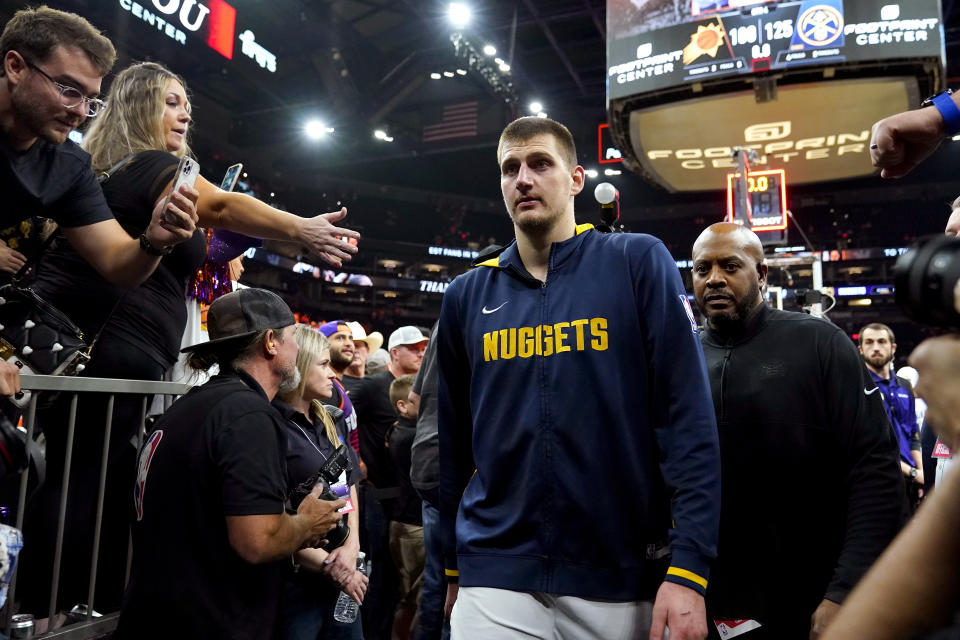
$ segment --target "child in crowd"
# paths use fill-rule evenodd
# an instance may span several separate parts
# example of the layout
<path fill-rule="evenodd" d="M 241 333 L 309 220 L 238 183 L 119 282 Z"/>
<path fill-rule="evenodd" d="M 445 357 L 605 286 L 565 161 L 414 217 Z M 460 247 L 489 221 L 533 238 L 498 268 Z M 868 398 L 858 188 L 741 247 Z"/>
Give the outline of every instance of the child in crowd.
<path fill-rule="evenodd" d="M 411 449 L 416 430 L 418 407 L 417 396 L 409 398 L 415 375 L 409 374 L 396 378 L 390 385 L 390 401 L 398 415 L 398 419 L 393 428 L 386 434 L 387 444 L 396 471 L 400 492 L 389 527 L 389 542 L 391 554 L 400 576 L 401 595 L 394 618 L 393 639 L 407 640 L 413 628 L 423 582 L 425 557 L 422 522 L 421 501 L 410 482 Z"/>

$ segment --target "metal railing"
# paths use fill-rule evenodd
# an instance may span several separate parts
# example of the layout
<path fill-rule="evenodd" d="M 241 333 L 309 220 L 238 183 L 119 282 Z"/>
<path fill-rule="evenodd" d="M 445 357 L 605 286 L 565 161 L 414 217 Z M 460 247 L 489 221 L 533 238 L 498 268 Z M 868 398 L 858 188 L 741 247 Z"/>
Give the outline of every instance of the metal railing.
<path fill-rule="evenodd" d="M 145 423 L 150 397 L 155 395 L 164 398 L 164 409 L 168 408 L 175 397 L 187 392 L 192 385 L 169 382 L 35 375 L 22 375 L 22 389 L 33 392 L 23 418 L 27 444 L 33 441 L 38 400 L 46 393 L 55 392 L 71 394 L 64 466 L 58 515 L 48 617 L 52 621 L 57 607 L 65 526 L 77 409 L 78 393 L 108 394 L 106 414 L 104 418 L 103 447 L 100 462 L 96 515 L 91 555 L 86 617 L 84 621 L 34 637 L 39 638 L 79 640 L 98 637 L 115 630 L 119 616 L 119 612 L 108 612 L 101 617 L 93 618 L 94 602 L 110 443 L 113 419 L 114 399 L 117 394 L 133 394 L 144 395 L 140 413 L 137 441 L 138 453 L 145 435 Z M 21 473 L 15 526 L 22 531 L 27 497 L 30 466 Z M 7 595 L 5 628 L 8 636 L 16 597 L 17 572 L 16 568 Z M 132 557 L 132 544 L 127 555 L 125 582 L 129 580 Z M 24 544 L 30 544 L 26 538 Z"/>

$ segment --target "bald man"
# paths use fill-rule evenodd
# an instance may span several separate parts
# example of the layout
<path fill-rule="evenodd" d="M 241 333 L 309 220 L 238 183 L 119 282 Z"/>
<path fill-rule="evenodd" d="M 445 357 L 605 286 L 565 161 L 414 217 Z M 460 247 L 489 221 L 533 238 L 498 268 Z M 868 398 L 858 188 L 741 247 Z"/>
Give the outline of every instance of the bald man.
<path fill-rule="evenodd" d="M 694 296 L 708 323 L 700 337 L 708 367 L 721 444 L 722 500 L 718 554 L 707 595 L 708 614 L 720 635 L 728 638 L 733 630 L 756 627 L 743 636 L 748 640 L 817 638 L 852 587 L 897 533 L 906 508 L 896 446 L 879 394 L 851 340 L 837 326 L 805 314 L 769 309 L 761 293 L 768 276 L 761 243 L 754 233 L 733 223 L 718 223 L 704 231 L 693 246 Z"/>

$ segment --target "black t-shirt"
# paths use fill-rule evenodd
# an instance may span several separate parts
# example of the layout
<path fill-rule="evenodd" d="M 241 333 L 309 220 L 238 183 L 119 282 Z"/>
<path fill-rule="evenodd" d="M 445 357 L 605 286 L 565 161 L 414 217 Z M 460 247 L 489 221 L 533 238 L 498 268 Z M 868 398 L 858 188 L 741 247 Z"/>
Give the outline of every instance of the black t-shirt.
<path fill-rule="evenodd" d="M 34 286 L 40 294 L 71 318 L 84 332 L 89 340 L 96 336 L 109 317 L 103 335 L 118 338 L 142 350 L 165 369 L 176 361 L 186 321 L 185 294 L 190 277 L 202 264 L 206 249 L 204 234 L 198 229 L 191 239 L 178 245 L 165 257 L 147 280 L 136 289 L 128 292 L 109 283 L 80 257 L 69 244 L 60 240 L 40 261 Z M 160 151 L 148 151 L 140 153 L 103 183 L 103 192 L 119 223 L 133 237 L 138 237 L 149 225 L 155 203 L 174 174 L 179 159 L 169 153 Z"/>
<path fill-rule="evenodd" d="M 311 420 L 284 402 L 275 399 L 272 404 L 286 420 L 287 436 L 286 464 L 288 485 L 292 488 L 314 475 L 337 448 L 328 438 L 322 421 L 316 418 Z M 347 470 L 347 483 L 354 486 L 360 479 L 358 459 L 352 448 L 347 446 L 348 465 Z M 335 421 L 336 430 L 341 444 L 345 444 L 345 427 L 341 416 L 340 420 Z"/>
<path fill-rule="evenodd" d="M 33 216 L 53 218 L 63 227 L 79 227 L 111 219 L 112 215 L 91 168 L 90 156 L 71 140 L 57 146 L 39 138 L 27 151 L 19 152 L 10 146 L 5 136 L 0 135 L 0 190 L 5 201 L 0 214 L 0 229 Z"/>
<path fill-rule="evenodd" d="M 361 379 L 353 388 L 347 387 L 357 416 L 360 444 L 360 457 L 367 466 L 367 479 L 378 488 L 385 488 L 397 486 L 393 463 L 385 445 L 385 439 L 388 429 L 395 423 L 397 416 L 389 398 L 389 388 L 395 377 L 386 369 Z"/>
<path fill-rule="evenodd" d="M 411 451 L 417 428 L 416 423 L 403 418 L 398 419 L 389 436 L 389 452 L 395 468 L 397 481 L 402 492 L 392 512 L 392 519 L 406 524 L 422 526 L 422 501 L 414 488 L 410 478 L 411 462 Z"/>
<path fill-rule="evenodd" d="M 236 554 L 228 540 L 225 516 L 271 515 L 284 513 L 287 488 L 284 456 L 286 449 L 286 422 L 270 404 L 260 385 L 245 373 L 229 371 L 190 391 L 164 414 L 141 450 L 133 497 L 135 507 L 133 572 L 115 638 L 173 638 L 186 637 L 260 640 L 273 637 L 281 588 L 290 560 L 250 565 Z"/>

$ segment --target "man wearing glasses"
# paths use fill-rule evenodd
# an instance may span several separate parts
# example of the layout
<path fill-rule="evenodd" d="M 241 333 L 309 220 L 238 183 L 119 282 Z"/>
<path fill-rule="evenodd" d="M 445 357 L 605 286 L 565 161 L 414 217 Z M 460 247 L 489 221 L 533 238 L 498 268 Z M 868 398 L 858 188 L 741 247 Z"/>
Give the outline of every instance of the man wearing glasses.
<path fill-rule="evenodd" d="M 116 55 L 112 43 L 80 16 L 42 7 L 18 11 L 5 27 L 0 38 L 0 186 L 5 205 L 0 210 L 0 228 L 8 227 L 32 216 L 53 217 L 76 250 L 108 280 L 120 286 L 135 287 L 147 277 L 174 245 L 191 237 L 195 229 L 197 191 L 185 186 L 172 198 L 165 217 L 161 206 L 154 210 L 151 223 L 140 238 L 131 238 L 113 217 L 93 173 L 89 155 L 66 137 L 89 117 L 95 117 L 104 104 L 98 97 L 102 78 L 114 64 Z M 19 391 L 19 377 L 14 366 L 0 362 L 0 394 L 9 395 Z"/>

